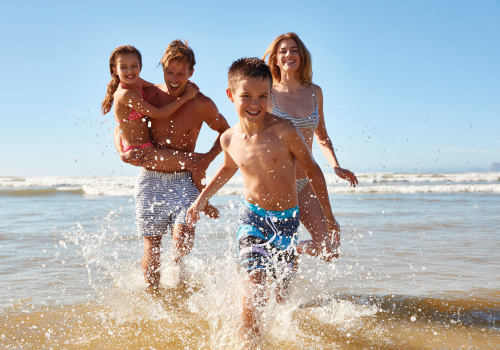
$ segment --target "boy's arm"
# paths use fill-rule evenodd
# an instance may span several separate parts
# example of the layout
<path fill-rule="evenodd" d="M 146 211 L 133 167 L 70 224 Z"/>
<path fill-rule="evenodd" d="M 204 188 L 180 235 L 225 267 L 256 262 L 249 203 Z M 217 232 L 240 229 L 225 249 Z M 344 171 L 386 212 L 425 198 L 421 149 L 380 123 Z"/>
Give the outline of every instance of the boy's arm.
<path fill-rule="evenodd" d="M 199 211 L 207 204 L 209 199 L 219 191 L 232 177 L 237 171 L 238 167 L 229 154 L 225 150 L 224 155 L 224 161 L 222 165 L 217 170 L 214 177 L 206 187 L 200 194 L 193 204 L 189 208 L 186 215 L 188 226 L 191 227 L 199 220 Z"/>
<path fill-rule="evenodd" d="M 218 133 L 218 134 L 210 150 L 201 157 L 194 162 L 189 168 L 193 173 L 205 173 L 208 167 L 222 150 L 220 142 L 220 138 L 223 133 L 229 128 L 229 124 L 222 114 L 220 114 L 215 104 L 208 97 L 206 102 L 203 106 L 203 111 L 200 112 L 205 114 L 204 121 L 210 128 Z"/>
<path fill-rule="evenodd" d="M 314 160 L 310 151 L 303 137 L 298 129 L 294 126 L 290 126 L 285 130 L 286 140 L 290 151 L 291 151 L 304 169 L 322 208 L 327 222 L 327 228 L 329 232 L 337 229 L 337 225 L 330 204 L 325 178 L 318 164 Z"/>

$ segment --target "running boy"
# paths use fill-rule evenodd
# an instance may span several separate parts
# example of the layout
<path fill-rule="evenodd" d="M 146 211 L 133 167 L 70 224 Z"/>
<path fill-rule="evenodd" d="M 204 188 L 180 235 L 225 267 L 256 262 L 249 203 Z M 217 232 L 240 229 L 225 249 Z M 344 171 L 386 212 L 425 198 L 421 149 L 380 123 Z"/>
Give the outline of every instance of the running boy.
<path fill-rule="evenodd" d="M 199 219 L 199 211 L 216 192 L 240 169 L 243 177 L 245 201 L 240 209 L 239 220 L 240 227 L 237 234 L 240 263 L 244 271 L 241 281 L 243 286 L 242 305 L 242 336 L 259 335 L 258 313 L 270 288 L 269 281 L 277 282 L 278 290 L 276 297 L 279 302 L 286 289 L 297 251 L 311 253 L 317 256 L 321 254 L 326 261 L 336 256 L 331 247 L 316 247 L 313 242 L 308 242 L 305 251 L 297 247 L 297 231 L 300 217 L 295 177 L 295 160 L 299 161 L 304 168 L 331 227 L 335 225 L 335 220 L 329 203 L 325 180 L 320 168 L 313 159 L 310 151 L 297 128 L 290 122 L 266 112 L 272 84 L 272 75 L 265 62 L 257 58 L 243 58 L 234 62 L 229 69 L 227 95 L 234 104 L 239 118 L 239 123 L 224 132 L 221 138 L 221 145 L 224 152 L 224 161 L 211 181 L 187 211 L 188 224 L 194 225 Z M 325 222 L 321 227 L 322 235 L 327 236 L 327 226 Z"/>

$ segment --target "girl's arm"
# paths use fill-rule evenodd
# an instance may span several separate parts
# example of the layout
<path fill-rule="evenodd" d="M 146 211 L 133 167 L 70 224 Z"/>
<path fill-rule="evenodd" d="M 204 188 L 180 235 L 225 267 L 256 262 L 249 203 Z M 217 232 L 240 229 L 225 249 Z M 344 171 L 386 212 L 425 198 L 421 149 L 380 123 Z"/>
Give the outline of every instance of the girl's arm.
<path fill-rule="evenodd" d="M 322 91 L 320 87 L 314 84 L 314 91 L 317 99 L 318 105 L 318 109 L 320 117 L 318 126 L 315 131 L 315 136 L 321 150 L 328 162 L 332 167 L 337 175 L 341 178 L 347 180 L 351 186 L 355 187 L 358 183 L 356 176 L 352 172 L 347 169 L 341 168 L 336 157 L 331 139 L 329 138 L 325 123 L 325 120 L 323 110 L 323 98 Z"/>
<path fill-rule="evenodd" d="M 120 104 L 135 110 L 138 112 L 151 118 L 161 120 L 169 117 L 187 101 L 195 97 L 199 90 L 192 85 L 188 84 L 183 94 L 174 101 L 161 108 L 157 108 L 143 100 L 134 92 L 130 90 L 124 90 L 120 93 L 115 95 L 115 103 Z"/>
<path fill-rule="evenodd" d="M 232 177 L 237 171 L 238 167 L 228 153 L 224 150 L 224 162 L 217 170 L 214 177 L 190 207 L 187 212 L 186 218 L 189 227 L 193 227 L 195 223 L 199 220 L 199 211 L 207 204 L 209 199 L 219 191 Z"/>
<path fill-rule="evenodd" d="M 146 87 L 150 87 L 155 85 L 154 84 L 147 81 L 139 77 L 139 80 L 137 84 L 142 89 Z"/>

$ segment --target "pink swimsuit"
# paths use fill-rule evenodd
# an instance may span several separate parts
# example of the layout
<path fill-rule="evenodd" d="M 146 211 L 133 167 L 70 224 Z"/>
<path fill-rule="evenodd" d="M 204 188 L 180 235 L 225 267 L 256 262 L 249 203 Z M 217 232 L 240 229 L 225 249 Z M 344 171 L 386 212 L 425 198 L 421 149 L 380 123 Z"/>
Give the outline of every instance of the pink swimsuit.
<path fill-rule="evenodd" d="M 143 117 L 145 116 L 133 109 L 132 108 L 127 119 L 121 121 L 115 118 L 115 119 L 118 123 L 131 120 L 135 120 L 145 118 Z M 138 145 L 134 146 L 123 145 L 123 151 L 125 152 L 129 151 L 133 149 L 142 148 L 148 148 L 153 146 L 153 145 L 150 141 L 143 144 Z M 142 93 L 143 97 L 143 100 L 146 101 L 146 96 L 143 90 L 139 88 Z M 124 83 L 120 82 L 123 88 L 128 89 L 128 88 Z"/>

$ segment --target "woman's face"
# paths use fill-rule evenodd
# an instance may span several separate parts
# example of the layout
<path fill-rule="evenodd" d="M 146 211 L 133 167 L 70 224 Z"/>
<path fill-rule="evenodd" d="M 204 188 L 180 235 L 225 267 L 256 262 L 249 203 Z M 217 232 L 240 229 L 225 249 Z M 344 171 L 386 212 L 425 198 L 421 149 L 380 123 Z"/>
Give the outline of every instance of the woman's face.
<path fill-rule="evenodd" d="M 278 66 L 282 72 L 288 72 L 297 71 L 300 67 L 301 63 L 301 59 L 299 50 L 296 41 L 293 39 L 283 39 L 278 45 L 277 56 L 276 58 Z"/>

